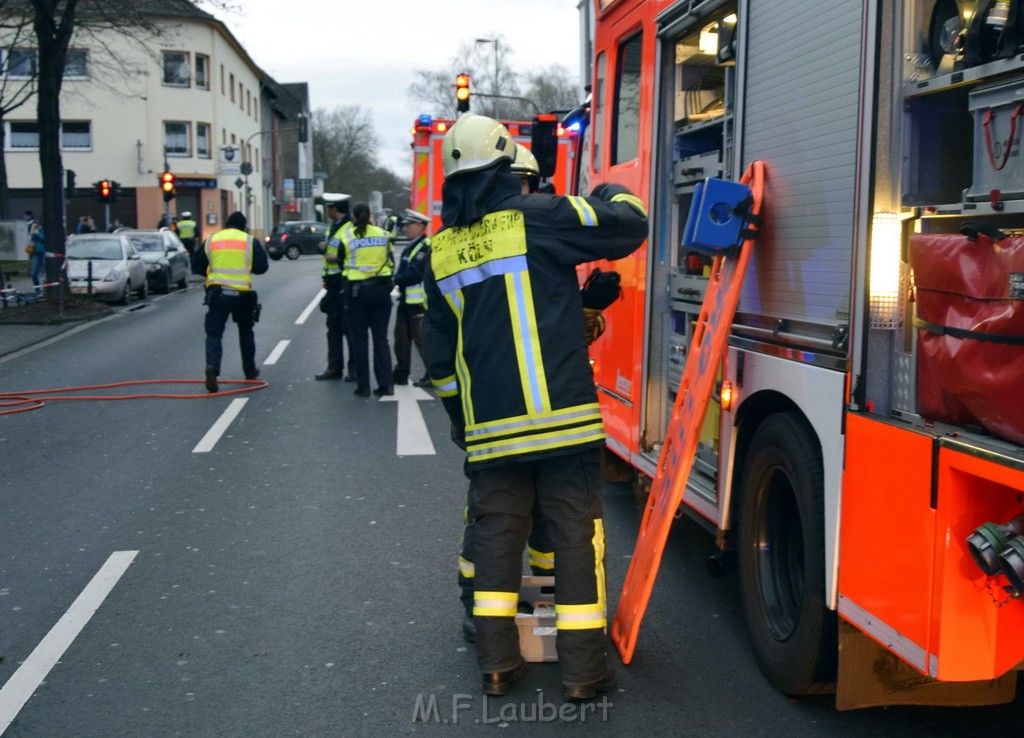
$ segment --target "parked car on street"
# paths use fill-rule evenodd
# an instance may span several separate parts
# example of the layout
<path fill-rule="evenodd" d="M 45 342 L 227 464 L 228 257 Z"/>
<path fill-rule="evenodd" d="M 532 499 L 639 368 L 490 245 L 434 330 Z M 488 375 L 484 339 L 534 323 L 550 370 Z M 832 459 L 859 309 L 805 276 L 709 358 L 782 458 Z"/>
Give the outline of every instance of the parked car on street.
<path fill-rule="evenodd" d="M 291 221 L 276 224 L 273 228 L 270 235 L 265 238 L 265 247 L 270 258 L 274 260 L 278 260 L 285 256 L 291 261 L 304 254 L 321 254 L 317 245 L 327 237 L 328 225 L 317 221 Z"/>
<path fill-rule="evenodd" d="M 147 271 L 146 266 L 138 252 L 126 235 L 119 233 L 71 234 L 66 241 L 67 275 L 70 291 L 75 294 L 88 294 L 91 280 L 92 295 L 97 298 L 122 304 L 128 304 L 132 292 L 136 293 L 139 299 L 144 299 L 148 296 Z"/>
<path fill-rule="evenodd" d="M 187 287 L 187 279 L 190 272 L 190 259 L 188 251 L 176 233 L 166 228 L 156 230 L 134 229 L 123 228 L 116 230 L 116 234 L 125 235 L 139 253 L 147 268 L 147 277 L 150 289 L 170 293 L 172 283 L 183 289 Z"/>

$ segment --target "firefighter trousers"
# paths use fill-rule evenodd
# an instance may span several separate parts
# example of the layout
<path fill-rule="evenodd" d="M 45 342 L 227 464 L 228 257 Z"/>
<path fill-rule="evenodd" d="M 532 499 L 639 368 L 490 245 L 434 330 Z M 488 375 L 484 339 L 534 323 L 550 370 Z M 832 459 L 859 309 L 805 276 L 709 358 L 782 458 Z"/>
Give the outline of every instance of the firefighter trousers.
<path fill-rule="evenodd" d="M 470 512 L 475 538 L 474 614 L 478 663 L 483 674 L 514 669 L 521 659 L 518 632 L 515 621 L 522 575 L 522 554 L 531 526 L 531 515 L 535 499 L 541 510 L 554 552 L 556 599 L 557 649 L 563 684 L 587 684 L 604 677 L 607 667 L 605 566 L 599 450 L 591 449 L 550 458 L 470 471 Z"/>
<path fill-rule="evenodd" d="M 475 574 L 475 560 L 476 532 L 469 514 L 469 504 L 472 494 L 471 488 L 467 494 L 467 507 L 464 514 L 464 526 L 461 551 L 458 562 L 459 566 L 458 581 L 460 589 L 460 597 L 467 615 L 472 615 Z M 554 553 L 539 506 L 535 501 L 531 516 L 531 527 L 527 544 L 527 559 L 532 573 L 536 576 L 554 576 Z"/>

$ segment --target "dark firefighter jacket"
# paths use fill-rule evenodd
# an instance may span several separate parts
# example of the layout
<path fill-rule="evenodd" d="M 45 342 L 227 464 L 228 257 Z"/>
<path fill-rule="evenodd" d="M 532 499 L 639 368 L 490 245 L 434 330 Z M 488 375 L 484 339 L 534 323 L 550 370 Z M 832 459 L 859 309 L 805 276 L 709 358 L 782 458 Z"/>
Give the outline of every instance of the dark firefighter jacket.
<path fill-rule="evenodd" d="M 593 260 L 622 258 L 638 248 L 648 233 L 647 217 L 641 201 L 619 185 L 600 185 L 590 197 L 519 194 L 519 182 L 504 165 L 450 179 L 445 185 L 445 227 L 432 238 L 431 268 L 427 276 L 427 311 L 424 340 L 426 361 L 431 379 L 448 412 L 456 435 L 464 428 L 468 468 L 475 469 L 569 453 L 603 444 L 604 432 L 586 346 L 583 311 L 575 266 Z"/>

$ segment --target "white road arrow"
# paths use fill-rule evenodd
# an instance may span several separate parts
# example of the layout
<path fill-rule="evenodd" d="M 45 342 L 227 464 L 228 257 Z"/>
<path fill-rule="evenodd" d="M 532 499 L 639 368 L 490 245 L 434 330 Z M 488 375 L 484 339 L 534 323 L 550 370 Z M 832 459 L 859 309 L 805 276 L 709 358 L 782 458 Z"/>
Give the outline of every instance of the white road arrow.
<path fill-rule="evenodd" d="M 411 385 L 396 385 L 394 396 L 383 396 L 380 401 L 398 403 L 397 433 L 396 453 L 400 456 L 413 455 L 435 455 L 436 451 L 433 445 L 424 419 L 418 407 L 418 401 L 435 399 L 424 390 Z"/>

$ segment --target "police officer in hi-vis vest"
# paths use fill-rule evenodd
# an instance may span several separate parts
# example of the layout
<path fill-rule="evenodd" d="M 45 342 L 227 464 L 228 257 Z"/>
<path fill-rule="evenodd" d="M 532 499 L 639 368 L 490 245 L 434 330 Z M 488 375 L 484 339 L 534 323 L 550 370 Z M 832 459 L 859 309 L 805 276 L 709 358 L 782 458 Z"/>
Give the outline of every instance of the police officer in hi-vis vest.
<path fill-rule="evenodd" d="M 188 211 L 184 211 L 180 215 L 176 226 L 177 234 L 190 255 L 195 251 L 195 247 L 197 231 L 197 222 L 192 218 L 192 214 Z"/>
<path fill-rule="evenodd" d="M 403 251 L 395 271 L 394 282 L 399 289 L 394 328 L 394 351 L 396 360 L 393 376 L 395 384 L 404 385 L 408 383 L 411 369 L 411 348 L 414 343 L 422 360 L 423 354 L 422 328 L 425 309 L 425 295 L 423 280 L 430 261 L 430 241 L 425 232 L 430 217 L 408 208 L 399 217 L 399 223 L 408 242 Z M 429 378 L 425 376 L 415 382 L 415 386 L 430 387 Z"/>
<path fill-rule="evenodd" d="M 344 302 L 343 254 L 340 250 L 342 230 L 351 223 L 349 215 L 349 196 L 344 194 L 325 193 L 324 198 L 331 223 L 325 240 L 318 245 L 323 255 L 322 282 L 326 295 L 321 299 L 320 310 L 326 314 L 327 342 L 327 369 L 315 375 L 315 380 L 328 380 L 341 379 L 345 373 L 345 362 L 344 341 L 349 342 L 348 372 L 346 380 L 355 381 L 353 360 Z"/>
<path fill-rule="evenodd" d="M 553 545 L 555 574 L 556 649 L 566 699 L 583 701 L 615 687 L 616 676 L 607 659 L 607 608 L 600 452 L 605 436 L 586 344 L 583 304 L 576 274 L 576 265 L 602 259 L 619 259 L 632 253 L 647 237 L 648 222 L 642 202 L 620 185 L 600 184 L 588 198 L 521 193 L 519 178 L 509 169 L 517 156 L 514 141 L 505 126 L 487 117 L 465 114 L 450 128 L 442 143 L 444 174 L 442 217 L 444 227 L 431 238 L 431 268 L 426 280 L 427 306 L 423 340 L 430 376 L 452 422 L 452 436 L 466 452 L 465 469 L 470 481 L 470 514 L 475 533 L 473 611 L 477 656 L 484 695 L 504 696 L 525 671 L 516 623 L 523 555 L 536 499 Z"/>
<path fill-rule="evenodd" d="M 255 379 L 260 375 L 255 363 L 254 323 L 258 321 L 260 307 L 257 301 L 257 294 L 252 288 L 252 274 L 265 274 L 269 265 L 267 254 L 258 240 L 246 233 L 247 222 L 243 213 L 235 211 L 228 216 L 224 229 L 210 236 L 202 249 L 197 249 L 192 259 L 192 271 L 196 274 L 205 274 L 206 304 L 208 308 L 205 320 L 206 342 L 205 386 L 210 393 L 219 391 L 217 379 L 220 373 L 222 354 L 222 336 L 229 317 L 233 319 L 238 329 L 243 372 L 246 379 Z"/>
<path fill-rule="evenodd" d="M 350 346 L 355 366 L 357 386 L 354 393 L 358 396 L 370 396 L 370 384 L 368 333 L 372 334 L 374 375 L 378 386 L 372 391 L 376 396 L 393 395 L 392 364 L 387 332 L 392 306 L 390 294 L 393 262 L 390 237 L 383 229 L 370 223 L 370 211 L 367 203 L 359 202 L 352 207 L 352 223 L 341 231 L 344 253 L 345 303 L 351 338 Z"/>

